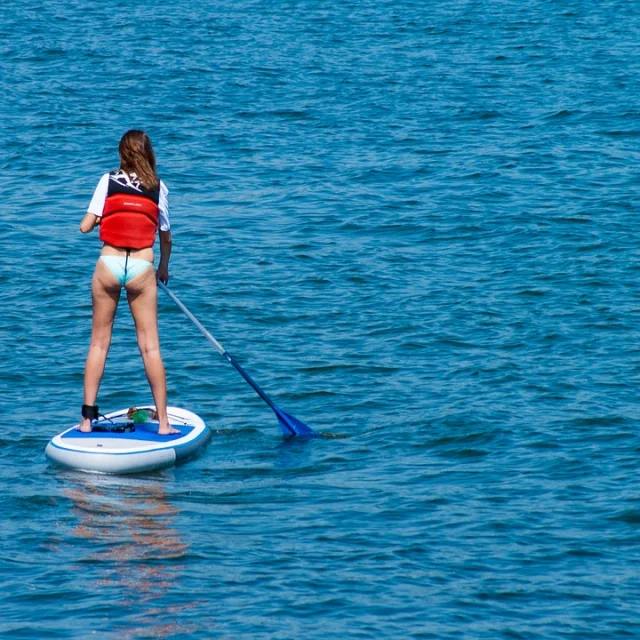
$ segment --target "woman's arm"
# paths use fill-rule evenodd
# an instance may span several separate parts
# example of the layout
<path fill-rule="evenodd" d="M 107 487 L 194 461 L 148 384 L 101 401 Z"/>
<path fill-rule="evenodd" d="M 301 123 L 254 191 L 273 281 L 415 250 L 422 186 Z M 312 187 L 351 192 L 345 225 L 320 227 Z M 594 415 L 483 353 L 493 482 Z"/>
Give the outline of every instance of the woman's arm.
<path fill-rule="evenodd" d="M 166 284 L 167 284 L 169 277 L 168 265 L 172 247 L 172 240 L 171 231 L 165 231 L 159 230 L 160 246 L 160 259 L 156 275 L 157 279 Z"/>
<path fill-rule="evenodd" d="M 109 179 L 109 173 L 102 176 L 95 190 L 86 214 L 80 224 L 80 229 L 83 234 L 91 232 L 96 226 L 100 224 L 101 217 L 108 192 Z"/>
<path fill-rule="evenodd" d="M 80 224 L 80 231 L 84 234 L 91 232 L 96 226 L 100 224 L 101 218 L 91 213 L 87 213 L 82 220 Z"/>

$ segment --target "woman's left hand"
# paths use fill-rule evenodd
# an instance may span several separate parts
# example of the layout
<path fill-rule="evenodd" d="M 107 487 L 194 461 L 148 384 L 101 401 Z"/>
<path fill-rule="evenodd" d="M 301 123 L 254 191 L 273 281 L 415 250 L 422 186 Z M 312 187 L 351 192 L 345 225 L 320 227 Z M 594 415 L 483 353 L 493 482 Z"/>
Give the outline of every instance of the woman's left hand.
<path fill-rule="evenodd" d="M 169 278 L 169 274 L 168 267 L 164 265 L 159 265 L 159 266 L 156 272 L 156 279 L 167 285 Z"/>

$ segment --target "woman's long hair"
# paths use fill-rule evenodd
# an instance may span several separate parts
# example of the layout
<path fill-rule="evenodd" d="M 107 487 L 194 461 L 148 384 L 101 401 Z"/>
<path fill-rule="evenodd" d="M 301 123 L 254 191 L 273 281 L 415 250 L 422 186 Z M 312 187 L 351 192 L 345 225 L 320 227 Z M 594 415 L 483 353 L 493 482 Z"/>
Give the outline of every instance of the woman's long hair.
<path fill-rule="evenodd" d="M 138 130 L 129 130 L 122 137 L 119 144 L 120 168 L 129 173 L 135 173 L 144 187 L 148 189 L 157 189 L 159 186 L 159 180 L 156 171 L 156 161 L 154 152 L 149 138 L 145 131 Z"/>

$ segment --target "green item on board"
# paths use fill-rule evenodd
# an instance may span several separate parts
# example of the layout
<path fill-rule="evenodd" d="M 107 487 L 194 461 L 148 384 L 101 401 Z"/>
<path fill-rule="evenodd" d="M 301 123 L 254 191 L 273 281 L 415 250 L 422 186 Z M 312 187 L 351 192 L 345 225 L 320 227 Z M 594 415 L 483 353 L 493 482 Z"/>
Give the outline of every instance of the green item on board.
<path fill-rule="evenodd" d="M 136 424 L 141 424 L 147 422 L 149 419 L 148 412 L 144 410 L 136 410 L 131 417 L 132 421 Z"/>

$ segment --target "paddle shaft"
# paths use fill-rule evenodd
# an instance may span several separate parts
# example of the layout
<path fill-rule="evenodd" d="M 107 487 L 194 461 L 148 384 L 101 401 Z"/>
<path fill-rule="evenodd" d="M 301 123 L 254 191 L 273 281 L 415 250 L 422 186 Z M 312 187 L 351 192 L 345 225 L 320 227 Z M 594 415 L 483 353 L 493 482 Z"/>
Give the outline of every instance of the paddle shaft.
<path fill-rule="evenodd" d="M 277 407 L 266 394 L 252 379 L 231 354 L 228 353 L 224 348 L 209 332 L 177 297 L 164 283 L 158 280 L 158 285 L 173 301 L 178 307 L 196 326 L 205 337 L 216 349 L 242 376 L 265 402 L 275 411 L 277 411 Z"/>
<path fill-rule="evenodd" d="M 220 354 L 224 355 L 226 351 L 224 348 L 208 331 L 188 309 L 166 285 L 162 282 L 158 280 L 158 285 L 173 301 L 180 309 L 197 327 L 201 332 Z"/>

